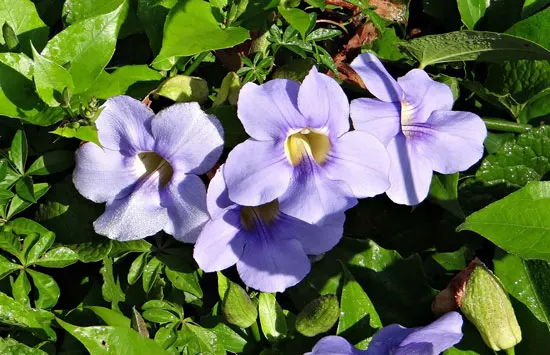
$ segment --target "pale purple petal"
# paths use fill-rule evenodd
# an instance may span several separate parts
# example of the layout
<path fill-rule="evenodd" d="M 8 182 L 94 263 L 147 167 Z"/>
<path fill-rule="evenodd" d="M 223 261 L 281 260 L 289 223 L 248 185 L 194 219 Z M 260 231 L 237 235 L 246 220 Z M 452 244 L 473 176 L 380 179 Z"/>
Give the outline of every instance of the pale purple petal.
<path fill-rule="evenodd" d="M 363 351 L 356 348 L 343 338 L 338 336 L 326 336 L 317 342 L 311 352 L 304 354 L 305 355 L 362 355 L 368 353 L 365 351 Z"/>
<path fill-rule="evenodd" d="M 483 143 L 487 134 L 486 126 L 480 117 L 470 112 L 452 111 L 434 111 L 425 124 L 418 124 L 404 127 L 404 133 L 409 136 L 412 144 L 426 157 L 430 159 L 434 170 L 443 174 L 449 174 L 466 170 L 482 158 L 484 150 Z"/>
<path fill-rule="evenodd" d="M 258 141 L 253 139 L 250 139 L 238 145 L 230 152 L 224 167 L 223 172 L 230 199 L 240 205 L 255 206 L 269 202 L 279 197 L 287 190 L 293 169 L 291 165 L 288 161 L 284 152 L 283 142 L 269 141 Z"/>
<path fill-rule="evenodd" d="M 123 197 L 129 194 L 140 176 L 136 168 L 136 157 L 129 157 L 122 155 L 119 151 L 105 150 L 93 143 L 85 143 L 76 152 L 76 165 L 73 175 L 73 181 L 77 190 L 86 198 L 95 202 L 99 203 Z"/>
<path fill-rule="evenodd" d="M 199 175 L 205 173 L 212 168 L 219 158 L 223 149 L 223 131 L 220 123 L 215 117 L 204 113 L 197 102 L 175 104 L 159 112 L 151 122 L 151 128 L 155 143 L 154 151 L 170 163 L 175 172 L 190 173 Z"/>
<path fill-rule="evenodd" d="M 396 324 L 392 324 L 383 328 L 376 333 L 369 344 L 366 353 L 368 355 L 388 355 L 392 354 L 395 350 L 399 348 L 400 343 L 410 334 L 415 330 L 413 329 L 405 328 L 400 325 Z"/>
<path fill-rule="evenodd" d="M 254 139 L 263 141 L 268 140 L 285 139 L 290 129 L 300 129 L 306 127 L 306 120 L 299 111 L 297 101 L 299 88 L 299 84 L 291 80 L 281 79 L 274 79 L 262 85 L 257 85 L 253 83 L 248 83 L 244 85 L 239 94 L 238 103 L 238 116 L 242 123 L 247 133 Z"/>
<path fill-rule="evenodd" d="M 403 90 L 404 94 L 404 100 L 408 103 L 403 108 L 404 115 L 408 116 L 410 123 L 422 123 L 427 121 L 431 113 L 436 110 L 451 110 L 454 103 L 452 91 L 448 85 L 432 80 L 424 70 L 418 69 L 413 69 L 404 76 L 398 79 L 399 84 Z M 404 121 L 408 121 L 405 117 Z"/>
<path fill-rule="evenodd" d="M 275 235 L 263 225 L 263 228 L 258 228 L 254 234 L 254 238 L 247 238 L 244 251 L 240 259 L 237 263 L 237 269 L 241 278 L 244 282 L 248 286 L 263 292 L 282 292 L 286 289 L 297 284 L 309 273 L 311 265 L 309 260 L 301 245 L 297 240 L 291 239 L 283 239 L 285 235 Z"/>
<path fill-rule="evenodd" d="M 221 165 L 216 173 L 209 183 L 206 198 L 207 206 L 209 214 L 212 219 L 219 218 L 225 211 L 228 208 L 236 204 L 229 199 L 227 188 L 224 180 L 223 173 L 223 169 L 224 165 Z"/>
<path fill-rule="evenodd" d="M 357 130 L 364 131 L 373 135 L 385 145 L 386 145 L 400 132 L 401 128 L 400 116 L 401 114 L 401 104 L 397 102 L 386 102 L 375 99 L 365 98 L 361 98 L 351 101 L 350 113 L 354 128 Z"/>
<path fill-rule="evenodd" d="M 190 243 L 195 242 L 203 226 L 209 218 L 206 205 L 206 190 L 203 182 L 197 175 L 188 175 L 181 173 L 175 173 L 169 183 L 160 191 L 161 199 L 161 205 L 167 209 L 168 221 L 163 229 L 168 234 L 173 236 L 177 240 Z"/>
<path fill-rule="evenodd" d="M 200 234 L 194 248 L 194 258 L 201 269 L 207 272 L 219 271 L 232 266 L 238 261 L 242 254 L 244 247 L 249 235 L 241 230 L 240 219 L 240 209 L 229 209 L 221 217 L 207 222 Z"/>
<path fill-rule="evenodd" d="M 405 136 L 399 134 L 388 144 L 387 148 L 390 158 L 390 171 L 389 175 L 390 181 L 390 187 L 386 192 L 389 198 L 396 203 L 407 205 L 415 205 L 421 202 L 427 197 L 433 173 L 431 162 L 407 142 Z"/>
<path fill-rule="evenodd" d="M 330 250 L 339 242 L 343 235 L 343 226 L 345 219 L 345 214 L 341 213 L 326 219 L 321 223 L 317 224 L 311 224 L 280 212 L 277 222 L 273 223 L 272 230 L 273 235 L 285 235 L 297 240 L 301 243 L 306 254 L 311 255 L 316 255 L 324 253 Z"/>
<path fill-rule="evenodd" d="M 139 183 L 131 194 L 123 198 L 108 202 L 105 211 L 93 224 L 95 232 L 115 240 L 121 241 L 125 241 L 141 239 L 152 235 L 163 229 L 168 221 L 166 209 L 160 205 L 159 184 L 159 178 L 158 173 L 154 173 L 150 176 Z"/>
<path fill-rule="evenodd" d="M 387 71 L 381 62 L 374 54 L 368 53 L 363 53 L 352 61 L 351 66 L 361 78 L 369 91 L 376 97 L 381 100 L 387 102 L 400 102 L 402 98 L 402 91 L 397 82 Z"/>
<path fill-rule="evenodd" d="M 410 344 L 429 343 L 433 345 L 432 355 L 436 355 L 441 353 L 459 342 L 462 338 L 462 330 L 463 320 L 461 315 L 456 312 L 450 312 L 445 314 L 430 324 L 424 327 L 417 328 L 400 343 L 400 346 L 406 346 Z"/>
<path fill-rule="evenodd" d="M 119 150 L 124 152 L 133 153 L 141 151 L 152 151 L 154 146 L 154 140 L 151 134 L 151 129 L 150 125 L 155 113 L 143 103 L 128 96 L 117 96 L 107 100 L 102 107 L 102 111 L 95 122 L 98 132 L 98 137 L 101 144 L 104 148 L 114 150 Z"/>
<path fill-rule="evenodd" d="M 333 180 L 340 180 L 345 182 L 351 190 L 354 197 L 359 198 L 371 197 L 385 192 L 389 187 L 388 175 L 390 164 L 389 156 L 384 145 L 377 139 L 373 136 L 365 132 L 353 131 L 345 134 L 336 140 L 333 145 L 323 168 L 327 177 Z"/>
<path fill-rule="evenodd" d="M 300 87 L 298 95 L 298 106 L 301 112 L 308 122 L 306 127 L 321 129 L 325 129 L 327 134 L 332 137 L 338 137 L 349 130 L 349 103 L 346 95 L 338 83 L 332 78 L 324 74 L 319 73 L 314 65 L 309 73 L 305 78 Z"/>
<path fill-rule="evenodd" d="M 332 180 L 326 176 L 322 168 L 308 158 L 305 158 L 294 170 L 291 182 L 286 191 L 279 199 L 281 211 L 287 214 L 310 223 L 317 223 L 330 216 L 341 213 L 357 204 L 357 200 L 352 197 L 352 192 L 345 182 L 342 181 Z"/>

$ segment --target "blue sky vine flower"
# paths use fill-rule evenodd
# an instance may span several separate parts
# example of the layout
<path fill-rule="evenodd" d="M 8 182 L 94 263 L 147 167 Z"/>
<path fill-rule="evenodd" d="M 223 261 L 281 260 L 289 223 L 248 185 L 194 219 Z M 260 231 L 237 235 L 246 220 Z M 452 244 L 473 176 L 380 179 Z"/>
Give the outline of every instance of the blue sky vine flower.
<path fill-rule="evenodd" d="M 281 292 L 301 281 L 310 272 L 310 261 L 306 255 L 317 255 L 332 249 L 341 238 L 343 231 L 344 214 L 334 217 L 324 225 L 310 224 L 281 212 L 277 199 L 255 207 L 237 205 L 229 199 L 223 171 L 226 167 L 222 166 L 211 181 L 207 193 L 207 204 L 211 220 L 207 223 L 199 236 L 194 249 L 194 257 L 201 269 L 207 272 L 219 271 L 236 264 L 240 276 L 246 285 L 255 289 L 266 292 Z"/>
<path fill-rule="evenodd" d="M 309 222 L 317 222 L 330 215 L 339 213 L 357 204 L 356 198 L 370 197 L 384 192 L 388 187 L 389 158 L 383 145 L 373 136 L 365 132 L 349 132 L 349 103 L 345 94 L 336 81 L 326 75 L 320 74 L 314 66 L 301 84 L 290 80 L 276 79 L 259 86 L 250 82 L 241 89 L 238 101 L 238 116 L 251 138 L 235 147 L 228 157 L 224 173 L 230 198 L 240 205 L 256 206 L 278 199 L 281 212 Z"/>
<path fill-rule="evenodd" d="M 223 147 L 223 133 L 219 121 L 213 116 L 206 115 L 197 103 L 176 104 L 156 114 L 141 102 L 127 96 L 117 96 L 106 101 L 96 122 L 100 147 L 92 143 L 85 143 L 76 153 L 76 167 L 73 174 L 73 181 L 78 191 L 85 197 L 97 203 L 107 202 L 105 211 L 94 223 L 95 232 L 113 239 L 123 241 L 145 238 L 162 230 L 181 241 L 194 242 L 204 224 L 208 219 L 205 187 L 198 175 L 207 172 L 220 157 Z"/>
<path fill-rule="evenodd" d="M 397 324 L 393 324 L 385 327 L 376 333 L 366 350 L 359 350 L 352 346 L 348 341 L 341 337 L 337 336 L 327 336 L 318 341 L 311 352 L 304 355 L 410 355 L 414 354 L 421 355 L 436 355 L 441 353 L 461 341 L 463 335 L 461 330 L 463 322 L 462 316 L 456 312 L 449 312 L 439 318 L 427 326 L 415 328 L 406 328 Z"/>
<path fill-rule="evenodd" d="M 484 123 L 479 116 L 469 112 L 451 111 L 454 103 L 452 92 L 447 85 L 432 80 L 426 72 L 420 69 L 413 69 L 396 81 L 389 74 L 375 55 L 365 52 L 355 59 L 350 66 L 360 75 L 369 91 L 378 99 L 364 98 L 355 99 L 351 103 L 350 115 L 355 129 L 371 133 L 383 142 L 387 147 L 391 162 L 389 178 L 391 186 L 385 193 L 396 203 L 410 205 L 418 204 L 427 197 L 434 170 L 445 175 L 466 170 L 482 158 L 483 150 L 483 143 L 487 133 Z"/>

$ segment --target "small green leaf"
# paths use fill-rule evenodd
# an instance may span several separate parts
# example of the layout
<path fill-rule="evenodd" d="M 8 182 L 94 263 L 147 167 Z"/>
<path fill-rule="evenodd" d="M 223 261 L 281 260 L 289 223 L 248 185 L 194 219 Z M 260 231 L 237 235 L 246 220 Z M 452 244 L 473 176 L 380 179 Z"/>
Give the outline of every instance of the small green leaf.
<path fill-rule="evenodd" d="M 290 25 L 297 29 L 301 36 L 305 39 L 307 33 L 311 26 L 312 19 L 311 15 L 315 16 L 315 14 L 309 14 L 304 11 L 297 8 L 286 8 L 283 6 L 279 6 L 278 9 L 279 12 Z M 313 18 L 313 22 L 315 22 L 315 18 Z"/>
<path fill-rule="evenodd" d="M 177 289 L 190 293 L 198 298 L 202 298 L 203 294 L 196 276 L 193 272 L 185 272 L 171 269 L 167 264 L 165 269 L 165 273 L 168 279 L 173 285 Z"/>
<path fill-rule="evenodd" d="M 38 48 L 43 48 L 48 39 L 49 30 L 39 16 L 34 3 L 30 0 L 19 0 L 15 2 L 11 0 L 0 0 L 0 19 L 5 19 L 18 37 L 22 49 L 26 54 L 30 54 L 31 50 L 30 46 L 31 42 Z M 0 44 L 5 44 L 4 38 L 0 38 Z"/>
<path fill-rule="evenodd" d="M 79 260 L 85 263 L 96 262 L 101 260 L 108 256 L 112 246 L 111 240 L 101 240 L 93 242 L 82 243 L 75 245 L 70 246 L 78 255 Z"/>
<path fill-rule="evenodd" d="M 164 327 L 159 328 L 155 334 L 154 340 L 165 349 L 167 349 L 173 345 L 177 340 L 177 336 L 174 324 L 169 324 Z"/>
<path fill-rule="evenodd" d="M 143 273 L 142 279 L 143 285 L 143 289 L 146 293 L 150 292 L 155 282 L 158 278 L 163 266 L 159 259 L 153 256 L 149 261 L 145 267 Z"/>
<path fill-rule="evenodd" d="M 35 300 L 35 307 L 41 309 L 47 309 L 51 308 L 56 305 L 60 295 L 60 291 L 59 287 L 55 281 L 52 277 L 46 274 L 38 272 L 33 270 L 27 269 L 27 271 L 33 280 L 33 284 L 38 290 L 38 296 Z"/>
<path fill-rule="evenodd" d="M 228 280 L 228 287 L 222 301 L 222 312 L 225 318 L 229 323 L 246 329 L 256 322 L 258 315 L 258 311 L 256 306 L 244 289 L 238 285 Z"/>
<path fill-rule="evenodd" d="M 163 30 L 166 18 L 171 8 L 175 6 L 178 2 L 178 0 L 138 0 L 137 10 L 137 14 L 149 39 L 150 46 L 154 54 L 158 54 L 161 48 L 163 37 Z"/>
<path fill-rule="evenodd" d="M 468 216 L 463 224 L 458 227 L 458 231 L 467 230 L 476 232 L 510 253 L 529 259 L 539 259 L 550 261 L 550 182 L 531 182 L 519 191 L 515 192 L 500 200 L 491 204 L 483 209 Z"/>
<path fill-rule="evenodd" d="M 52 245 L 55 239 L 55 234 L 51 232 L 46 232 L 48 233 L 41 234 L 37 241 L 31 246 L 26 255 L 26 259 L 27 265 L 31 265 L 37 262 L 45 253 Z M 25 241 L 26 243 L 26 238 Z"/>
<path fill-rule="evenodd" d="M 19 45 L 19 41 L 15 32 L 8 22 L 5 22 L 2 28 L 3 39 L 9 51 L 17 51 L 17 49 Z"/>
<path fill-rule="evenodd" d="M 275 294 L 269 293 L 261 293 L 259 297 L 259 302 L 258 307 L 261 327 L 263 333 L 269 342 L 273 343 L 279 338 L 284 337 L 287 332 L 287 328 L 286 319 L 282 309 L 276 300 Z"/>
<path fill-rule="evenodd" d="M 90 126 L 80 126 L 77 128 L 66 126 L 61 127 L 61 126 L 50 132 L 59 136 L 70 138 L 77 138 L 84 141 L 91 142 L 100 146 L 99 140 L 97 135 L 97 131 L 94 127 Z"/>
<path fill-rule="evenodd" d="M 28 146 L 26 136 L 24 130 L 18 130 L 15 135 L 11 143 L 9 154 L 10 159 L 17 169 L 18 169 L 19 173 L 24 174 L 28 151 Z"/>
<path fill-rule="evenodd" d="M 177 102 L 195 102 L 203 103 L 208 99 L 209 90 L 207 81 L 201 78 L 183 75 L 176 75 L 164 81 L 158 90 L 158 95 L 162 96 Z"/>
<path fill-rule="evenodd" d="M 484 16 L 487 6 L 486 0 L 457 0 L 458 7 L 461 17 L 462 21 L 466 26 L 470 30 L 474 30 L 475 25 L 479 22 L 478 21 Z"/>
<path fill-rule="evenodd" d="M 0 308 L 0 322 L 23 328 L 24 329 L 32 332 L 41 339 L 50 339 L 55 341 L 56 337 L 56 332 L 50 327 L 51 321 L 54 317 L 52 313 L 40 310 L 36 310 L 14 300 L 3 293 L 0 293 L 0 304 L 2 305 Z"/>
<path fill-rule="evenodd" d="M 130 285 L 133 285 L 141 276 L 147 263 L 148 253 L 142 253 L 133 261 L 131 265 L 128 273 L 127 280 Z"/>
<path fill-rule="evenodd" d="M 71 249 L 67 247 L 62 246 L 58 246 L 49 250 L 40 257 L 34 264 L 40 266 L 51 268 L 62 268 L 71 265 L 75 263 L 79 260 L 77 253 Z"/>
<path fill-rule="evenodd" d="M 163 355 L 168 353 L 152 340 L 145 338 L 130 328 L 124 328 L 116 326 L 102 326 L 80 327 L 69 324 L 57 318 L 57 322 L 69 333 L 81 342 L 92 355 L 106 355 L 141 354 L 139 353 L 148 354 Z"/>
<path fill-rule="evenodd" d="M 153 309 L 148 309 L 143 312 L 142 316 L 149 321 L 157 323 L 171 323 L 178 322 L 179 318 L 171 312 L 161 309 L 155 308 L 151 308 Z"/>
<path fill-rule="evenodd" d="M 247 340 L 229 326 L 224 323 L 221 316 L 207 316 L 201 318 L 201 325 L 207 328 L 215 334 L 218 340 L 223 346 L 227 351 L 238 354 L 242 353 L 247 344 Z"/>
<path fill-rule="evenodd" d="M 147 329 L 147 325 L 140 313 L 136 310 L 135 306 L 133 306 L 132 309 L 132 317 L 131 321 L 132 329 L 136 330 L 139 334 L 146 338 L 149 338 L 149 333 Z"/>
<path fill-rule="evenodd" d="M 337 297 L 332 294 L 327 294 L 315 299 L 311 302 L 297 315 L 296 322 L 296 330 L 300 333 L 308 337 L 312 337 L 325 332 L 331 329 L 338 319 L 340 314 L 340 310 Z"/>
<path fill-rule="evenodd" d="M 16 196 L 11 200 L 10 206 L 8 210 L 7 217 L 9 220 L 13 216 L 23 211 L 32 205 L 32 203 L 24 200 Z M 33 185 L 33 190 L 36 201 L 40 198 L 49 190 L 50 186 L 46 183 L 39 183 Z"/>
<path fill-rule="evenodd" d="M 32 203 L 36 203 L 36 199 L 34 195 L 34 190 L 32 178 L 29 176 L 22 176 L 17 182 L 15 187 L 16 189 L 17 196 L 26 201 Z"/>
<path fill-rule="evenodd" d="M 420 62 L 421 69 L 432 64 L 461 61 L 467 61 L 471 60 L 492 62 L 497 61 L 525 59 L 540 60 L 550 60 L 550 52 L 543 47 L 533 42 L 514 36 L 500 33 L 471 31 L 458 31 L 435 35 L 430 35 L 411 40 L 409 43 L 402 43 L 398 45 L 405 50 Z"/>
<path fill-rule="evenodd" d="M 180 332 L 182 345 L 186 346 L 189 354 L 200 354 L 221 355 L 225 355 L 226 353 L 223 347 L 213 332 L 198 326 L 188 323 L 184 323 Z"/>
<path fill-rule="evenodd" d="M 229 72 L 224 78 L 215 100 L 212 105 L 212 107 L 219 106 L 227 102 L 231 105 L 236 105 L 238 96 L 241 86 L 240 82 L 239 77 L 235 72 Z"/>
<path fill-rule="evenodd" d="M 21 253 L 21 243 L 19 237 L 15 234 L 10 231 L 0 231 L 0 249 L 1 249 L 19 258 Z"/>
<path fill-rule="evenodd" d="M 14 299 L 20 303 L 30 307 L 30 303 L 29 294 L 31 289 L 31 285 L 26 273 L 23 269 L 19 274 L 12 286 L 12 292 Z"/>
<path fill-rule="evenodd" d="M 123 315 L 121 312 L 107 308 L 103 307 L 95 306 L 88 306 L 84 308 L 90 309 L 93 312 L 99 317 L 109 326 L 114 326 L 126 328 L 130 328 L 131 323 L 130 319 Z"/>
<path fill-rule="evenodd" d="M 0 339 L 0 354 L 13 355 L 47 355 L 49 354 L 37 348 L 30 347 L 11 338 L 4 339 Z"/>
<path fill-rule="evenodd" d="M 118 309 L 118 303 L 124 301 L 126 297 L 120 285 L 120 282 L 117 276 L 114 275 L 113 266 L 113 261 L 109 258 L 104 258 L 103 261 L 103 266 L 100 271 L 103 277 L 102 294 L 104 299 L 112 304 L 114 309 Z"/>
<path fill-rule="evenodd" d="M 0 279 L 2 279 L 10 274 L 14 271 L 19 269 L 20 267 L 19 265 L 11 262 L 7 259 L 4 257 L 0 255 Z M 0 235 L 0 238 L 3 238 L 4 235 Z"/>
<path fill-rule="evenodd" d="M 166 20 L 164 28 L 164 33 L 161 51 L 154 61 L 152 66 L 158 69 L 171 69 L 164 67 L 157 67 L 159 63 L 165 61 L 171 57 L 178 57 L 191 56 L 202 52 L 226 48 L 230 48 L 241 43 L 250 38 L 248 30 L 242 27 L 234 27 L 222 28 L 213 13 L 210 4 L 201 0 L 190 0 L 183 2 L 179 2 L 170 11 Z M 201 41 L 190 41 L 189 38 L 201 38 Z"/>
<path fill-rule="evenodd" d="M 48 105 L 52 107 L 59 106 L 63 101 L 62 94 L 65 89 L 72 93 L 74 89 L 73 80 L 68 70 L 54 62 L 42 56 L 32 46 L 34 62 L 34 80 L 37 92 L 41 99 Z"/>
<path fill-rule="evenodd" d="M 63 171 L 71 167 L 73 163 L 74 158 L 73 157 L 74 153 L 70 151 L 61 150 L 54 151 L 48 152 L 36 159 L 31 165 L 27 171 L 27 175 L 47 175 Z"/>
<path fill-rule="evenodd" d="M 430 187 L 429 198 L 430 200 L 459 218 L 464 218 L 465 216 L 458 201 L 458 193 L 457 191 L 459 176 L 458 172 L 454 174 L 445 175 L 439 174 L 434 174 Z"/>

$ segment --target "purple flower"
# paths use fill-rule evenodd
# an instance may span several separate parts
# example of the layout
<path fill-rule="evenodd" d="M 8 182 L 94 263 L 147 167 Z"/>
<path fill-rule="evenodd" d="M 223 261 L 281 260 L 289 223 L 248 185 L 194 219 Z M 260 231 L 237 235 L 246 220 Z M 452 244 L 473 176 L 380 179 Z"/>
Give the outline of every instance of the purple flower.
<path fill-rule="evenodd" d="M 406 328 L 396 324 L 385 327 L 376 333 L 366 351 L 359 350 L 354 347 L 342 337 L 336 336 L 328 336 L 323 338 L 316 344 L 311 352 L 304 355 L 434 355 L 439 354 L 456 344 L 462 339 L 462 332 L 461 330 L 463 322 L 461 315 L 456 312 L 449 312 L 439 318 L 435 321 L 425 327 L 411 328 Z"/>
<path fill-rule="evenodd" d="M 280 212 L 278 200 L 254 207 L 237 205 L 229 199 L 228 192 L 224 178 L 226 166 L 222 166 L 210 183 L 207 195 L 207 204 L 211 219 L 204 227 L 195 245 L 194 257 L 201 269 L 207 272 L 223 270 L 235 264 L 240 275 L 245 284 L 252 288 L 266 292 L 281 292 L 301 281 L 310 272 L 310 262 L 306 254 L 316 255 L 323 253 L 333 248 L 341 238 L 343 231 L 344 214 L 331 218 L 331 222 L 322 226 L 310 224 Z"/>
<path fill-rule="evenodd" d="M 485 125 L 479 116 L 469 112 L 451 111 L 454 102 L 452 92 L 447 85 L 432 80 L 424 70 L 414 69 L 396 81 L 390 76 L 376 56 L 369 53 L 364 53 L 354 60 L 351 66 L 361 77 L 370 92 L 379 99 L 362 98 L 351 101 L 351 117 L 355 128 L 371 133 L 382 141 L 387 147 L 391 162 L 389 178 L 391 186 L 385 193 L 396 203 L 414 205 L 424 200 L 428 194 L 433 172 L 448 174 L 466 170 L 483 156 L 483 142 L 487 133 Z"/>
<path fill-rule="evenodd" d="M 276 79 L 259 86 L 250 82 L 241 89 L 238 101 L 238 115 L 246 131 L 252 138 L 240 144 L 229 154 L 224 172 L 230 199 L 240 205 L 256 206 L 278 199 L 282 212 L 309 222 L 316 222 L 332 214 L 341 212 L 355 205 L 358 198 L 370 197 L 384 192 L 389 186 L 387 175 L 389 168 L 389 160 L 385 148 L 376 138 L 365 132 L 349 132 L 349 104 L 346 96 L 338 83 L 328 76 L 320 74 L 314 66 L 301 84 L 290 80 Z"/>
<path fill-rule="evenodd" d="M 127 96 L 117 96 L 106 101 L 96 122 L 101 147 L 91 143 L 84 144 L 76 153 L 76 166 L 73 176 L 74 185 L 83 196 L 95 202 L 107 202 L 105 211 L 94 223 L 95 232 L 113 239 L 123 241 L 145 238 L 162 230 L 181 241 L 194 242 L 204 224 L 208 220 L 205 185 L 197 175 L 205 173 L 215 164 L 223 148 L 221 125 L 218 120 L 205 114 L 197 103 L 176 104 L 156 114 L 144 104 Z"/>

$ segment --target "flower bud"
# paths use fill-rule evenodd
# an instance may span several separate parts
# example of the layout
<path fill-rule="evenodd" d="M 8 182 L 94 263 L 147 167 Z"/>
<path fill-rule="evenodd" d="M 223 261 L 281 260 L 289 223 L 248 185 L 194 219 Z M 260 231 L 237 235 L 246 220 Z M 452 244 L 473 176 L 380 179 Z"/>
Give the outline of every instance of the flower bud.
<path fill-rule="evenodd" d="M 507 293 L 499 279 L 489 270 L 483 264 L 479 264 L 475 268 L 463 287 L 462 294 L 458 302 L 464 315 L 476 326 L 487 346 L 496 351 L 508 349 L 513 347 L 521 341 L 521 330 L 517 321 L 514 311 Z"/>
<path fill-rule="evenodd" d="M 181 75 L 176 75 L 166 80 L 159 88 L 157 94 L 170 99 L 176 102 L 191 102 L 195 101 L 202 103 L 206 101 L 209 94 L 209 90 L 207 82 L 203 78 Z"/>
<path fill-rule="evenodd" d="M 9 51 L 13 51 L 17 49 L 19 45 L 19 41 L 17 36 L 13 28 L 12 28 L 6 21 L 2 27 L 2 33 L 4 41 Z"/>

